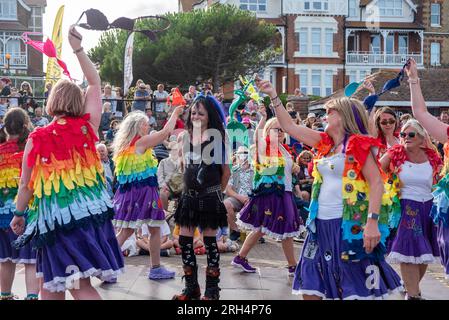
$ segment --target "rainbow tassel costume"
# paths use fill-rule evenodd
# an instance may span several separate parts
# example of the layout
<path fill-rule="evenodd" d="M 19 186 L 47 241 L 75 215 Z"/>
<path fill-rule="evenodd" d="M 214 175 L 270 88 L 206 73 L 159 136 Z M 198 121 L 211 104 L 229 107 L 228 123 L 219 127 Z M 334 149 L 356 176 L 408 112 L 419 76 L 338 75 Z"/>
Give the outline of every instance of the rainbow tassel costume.
<path fill-rule="evenodd" d="M 252 230 L 259 230 L 271 238 L 282 240 L 293 237 L 298 236 L 301 223 L 294 201 L 292 192 L 286 192 L 285 179 L 285 170 L 287 161 L 279 148 L 277 154 L 272 154 L 269 138 L 267 140 L 267 148 L 262 156 L 258 154 L 254 165 L 255 169 L 254 183 L 253 190 L 248 203 L 240 212 L 237 223 L 242 229 Z M 287 151 L 289 147 L 285 147 Z"/>
<path fill-rule="evenodd" d="M 442 224 L 445 228 L 449 228 L 449 143 L 446 143 L 444 147 L 444 166 L 440 174 L 441 179 L 435 186 L 435 191 L 433 192 L 434 198 L 434 204 L 431 211 L 431 216 L 437 226 L 438 225 Z M 449 136 L 449 130 L 448 133 Z"/>
<path fill-rule="evenodd" d="M 142 154 L 137 154 L 135 144 L 141 137 L 135 137 L 129 147 L 114 158 L 115 166 L 115 172 L 119 186 L 114 198 L 114 207 L 115 215 L 113 223 L 117 228 L 129 228 L 136 229 L 145 224 L 152 226 L 161 226 L 165 220 L 165 213 L 163 210 L 161 201 L 159 197 L 157 175 L 158 161 L 153 155 L 152 149 L 148 149 Z"/>
<path fill-rule="evenodd" d="M 21 171 L 23 151 L 19 151 L 19 148 L 17 144 L 17 140 L 11 140 L 0 145 L 0 229 L 8 228 L 13 217 L 13 213 L 15 210 L 15 204 L 14 202 L 17 194 Z"/>
<path fill-rule="evenodd" d="M 37 248 L 54 243 L 56 233 L 60 231 L 69 231 L 89 225 L 101 226 L 113 217 L 112 204 L 107 192 L 103 175 L 103 168 L 95 148 L 97 138 L 88 121 L 90 116 L 86 115 L 79 118 L 63 117 L 46 127 L 38 129 L 29 136 L 34 146 L 28 156 L 28 166 L 33 167 L 29 188 L 33 190 L 34 198 L 28 214 L 28 227 L 25 233 L 17 242 L 16 246 L 22 246 L 34 237 Z"/>
<path fill-rule="evenodd" d="M 391 198 L 384 192 L 378 226 L 381 234 L 381 242 L 372 255 L 367 255 L 363 247 L 363 229 L 367 221 L 369 202 L 369 187 L 362 173 L 362 170 L 371 148 L 381 146 L 378 140 L 371 137 L 356 135 L 351 135 L 348 141 L 346 152 L 345 167 L 343 175 L 343 188 L 342 192 L 344 203 L 342 227 L 342 237 L 344 245 L 341 254 L 342 261 L 358 261 L 366 258 L 370 258 L 376 260 L 384 260 L 384 255 L 386 251 L 385 244 L 390 232 L 389 229 L 389 208 L 392 204 Z M 307 225 L 311 233 L 311 237 L 316 237 L 316 232 L 315 221 L 318 215 L 319 205 L 318 201 L 323 180 L 318 168 L 317 164 L 319 160 L 327 156 L 334 144 L 332 139 L 326 134 L 322 133 L 322 139 L 319 144 L 315 147 L 318 151 L 318 155 L 314 161 L 314 170 L 313 175 L 315 179 L 312 191 L 309 219 Z"/>

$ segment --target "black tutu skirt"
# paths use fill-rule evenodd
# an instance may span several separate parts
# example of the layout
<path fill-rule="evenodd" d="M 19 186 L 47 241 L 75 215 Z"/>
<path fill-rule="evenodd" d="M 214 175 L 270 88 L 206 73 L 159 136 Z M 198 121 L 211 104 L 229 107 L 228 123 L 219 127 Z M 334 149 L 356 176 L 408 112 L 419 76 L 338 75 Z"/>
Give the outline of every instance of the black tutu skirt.
<path fill-rule="evenodd" d="M 227 212 L 223 202 L 223 197 L 222 192 L 218 191 L 200 197 L 184 193 L 182 195 L 177 209 L 175 213 L 175 223 L 182 227 L 194 228 L 198 227 L 202 230 L 210 229 L 217 230 L 228 225 L 227 220 Z"/>

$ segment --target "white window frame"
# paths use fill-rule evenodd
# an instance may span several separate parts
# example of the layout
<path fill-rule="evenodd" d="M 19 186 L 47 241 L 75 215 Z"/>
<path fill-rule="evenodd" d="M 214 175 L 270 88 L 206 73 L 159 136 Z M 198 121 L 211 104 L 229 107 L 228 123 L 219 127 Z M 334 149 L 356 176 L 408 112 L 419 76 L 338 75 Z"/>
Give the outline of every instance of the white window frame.
<path fill-rule="evenodd" d="M 32 7 L 31 24 L 32 29 L 33 27 L 33 32 L 42 32 L 43 30 L 43 8 L 41 7 Z M 37 22 L 39 18 L 41 21 L 41 26 L 39 27 L 36 26 L 36 20 Z M 36 14 L 36 9 L 40 10 L 40 14 Z"/>
<path fill-rule="evenodd" d="M 384 49 L 385 53 L 388 54 L 394 54 L 395 52 L 395 35 L 393 34 L 388 34 L 387 36 L 386 43 L 386 47 Z M 392 47 L 390 52 L 387 50 L 388 46 L 388 42 L 391 38 L 392 42 Z"/>
<path fill-rule="evenodd" d="M 298 50 L 295 54 L 295 56 L 300 57 L 321 57 L 325 58 L 332 57 L 336 57 L 337 53 L 334 53 L 334 38 L 335 30 L 334 28 L 318 27 L 301 27 L 298 33 L 299 35 L 299 46 Z M 319 39 L 313 35 L 317 36 L 319 33 Z"/>
<path fill-rule="evenodd" d="M 240 4 L 239 9 L 244 10 L 255 12 L 262 13 L 268 12 L 267 11 L 268 0 L 240 0 Z M 260 9 L 263 8 L 265 9 Z"/>
<path fill-rule="evenodd" d="M 357 8 L 357 0 L 349 0 L 348 5 L 348 15 L 350 18 L 359 16 L 358 15 Z"/>
<path fill-rule="evenodd" d="M 373 54 L 380 54 L 382 52 L 382 48 L 381 43 L 382 43 L 382 39 L 380 34 L 372 34 L 370 38 L 370 53 Z M 379 43 L 378 52 L 377 52 L 373 49 L 378 48 L 373 46 L 373 38 L 377 38 L 379 39 Z"/>
<path fill-rule="evenodd" d="M 440 66 L 441 64 L 441 44 L 438 42 L 432 42 L 431 45 L 431 53 L 430 62 L 431 66 Z"/>
<path fill-rule="evenodd" d="M 409 39 L 408 35 L 399 35 L 398 38 L 398 53 L 401 54 L 406 54 L 406 56 L 409 52 Z M 407 46 L 405 48 L 406 50 L 405 52 L 401 52 L 401 48 L 402 50 L 404 47 L 401 47 L 401 39 L 406 39 L 406 44 Z"/>
<path fill-rule="evenodd" d="M 329 96 L 333 93 L 333 89 L 334 73 L 332 70 L 325 70 L 324 73 L 324 96 Z"/>
<path fill-rule="evenodd" d="M 317 70 L 313 69 L 311 71 L 311 82 L 310 86 L 311 90 L 311 94 L 315 96 L 322 96 L 322 87 L 323 89 L 322 83 L 323 79 L 322 70 L 316 69 Z M 316 86 L 314 83 L 314 77 L 316 77 L 319 76 L 319 82 Z M 317 90 L 319 91 L 314 91 Z"/>
<path fill-rule="evenodd" d="M 329 10 L 329 1 L 327 0 L 305 0 L 304 3 L 304 11 L 324 12 L 328 12 Z M 319 9 L 318 7 L 319 4 Z"/>
<path fill-rule="evenodd" d="M 357 70 L 352 70 L 347 72 L 347 76 L 349 77 L 349 83 L 358 82 L 358 79 Z"/>
<path fill-rule="evenodd" d="M 325 48 L 324 52 L 326 56 L 332 56 L 334 47 L 333 45 L 334 39 L 334 30 L 330 28 L 326 28 L 324 34 Z"/>
<path fill-rule="evenodd" d="M 431 23 L 431 27 L 440 27 L 441 25 L 441 5 L 438 3 L 431 3 L 431 17 L 430 21 Z M 434 23 L 433 20 L 434 17 L 437 17 L 438 21 L 438 23 Z M 437 8 L 437 12 L 434 12 L 434 8 Z"/>
<path fill-rule="evenodd" d="M 403 0 L 378 0 L 376 5 L 378 6 L 380 16 L 387 17 L 402 17 L 403 15 Z M 397 7 L 398 4 L 400 4 L 400 7 Z"/>
<path fill-rule="evenodd" d="M 299 74 L 300 80 L 300 88 L 301 92 L 305 95 L 308 95 L 309 93 L 309 83 L 308 79 L 309 73 L 307 69 L 302 69 L 304 70 L 300 70 L 300 76 Z"/>
<path fill-rule="evenodd" d="M 300 30 L 299 35 L 299 43 L 300 45 L 299 50 L 300 54 L 307 55 L 309 52 L 309 32 L 310 28 L 306 28 L 302 27 Z"/>
<path fill-rule="evenodd" d="M 311 28 L 311 54 L 315 56 L 320 56 L 322 53 L 322 41 L 323 39 L 322 35 L 323 33 L 321 28 Z M 315 43 L 314 34 L 317 35 L 319 35 L 319 41 Z M 318 48 L 318 51 L 315 50 Z"/>
<path fill-rule="evenodd" d="M 17 14 L 17 1 L 15 0 L 0 0 L 0 20 L 15 21 L 19 20 L 18 19 Z M 6 11 L 8 11 L 6 16 L 5 13 Z"/>

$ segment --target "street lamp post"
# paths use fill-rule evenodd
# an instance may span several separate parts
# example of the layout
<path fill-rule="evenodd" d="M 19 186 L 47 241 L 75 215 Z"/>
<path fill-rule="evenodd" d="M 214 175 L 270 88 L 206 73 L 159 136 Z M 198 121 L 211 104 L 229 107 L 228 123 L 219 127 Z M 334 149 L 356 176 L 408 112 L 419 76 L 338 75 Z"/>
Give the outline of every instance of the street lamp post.
<path fill-rule="evenodd" d="M 9 77 L 10 73 L 10 64 L 11 54 L 7 53 L 5 56 L 6 62 L 6 66 L 5 64 L 6 70 L 6 75 L 8 75 Z"/>

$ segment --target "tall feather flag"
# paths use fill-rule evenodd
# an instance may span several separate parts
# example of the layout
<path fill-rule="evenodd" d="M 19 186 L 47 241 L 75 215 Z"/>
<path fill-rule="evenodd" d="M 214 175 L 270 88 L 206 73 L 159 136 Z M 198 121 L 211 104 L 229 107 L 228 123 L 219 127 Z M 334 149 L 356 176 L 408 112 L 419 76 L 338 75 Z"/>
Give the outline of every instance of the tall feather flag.
<path fill-rule="evenodd" d="M 133 79 L 133 56 L 134 46 L 133 48 L 134 41 L 134 37 L 135 33 L 131 32 L 128 38 L 125 49 L 124 66 L 124 95 L 126 96 L 128 93 L 132 83 Z"/>
<path fill-rule="evenodd" d="M 61 57 L 63 39 L 62 26 L 65 6 L 64 5 L 59 8 L 56 16 L 52 35 L 52 39 L 51 39 L 55 46 L 56 50 L 57 57 Z M 54 85 L 61 77 L 61 70 L 57 63 L 56 59 L 48 59 L 46 77 L 46 83 L 51 83 Z"/>

